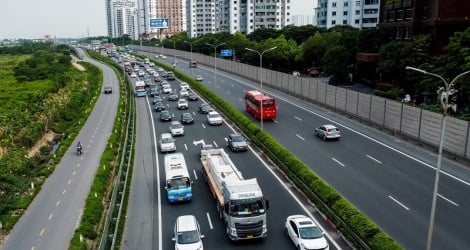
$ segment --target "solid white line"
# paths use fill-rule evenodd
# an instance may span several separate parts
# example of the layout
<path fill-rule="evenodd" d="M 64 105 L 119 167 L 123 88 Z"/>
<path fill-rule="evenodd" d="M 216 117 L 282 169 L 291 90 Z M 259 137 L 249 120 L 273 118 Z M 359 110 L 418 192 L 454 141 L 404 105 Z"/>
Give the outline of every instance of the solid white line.
<path fill-rule="evenodd" d="M 208 213 L 206 213 L 206 215 L 209 225 L 210 229 L 213 229 L 213 226 L 211 221 L 210 214 Z"/>
<path fill-rule="evenodd" d="M 393 197 L 389 195 L 388 197 L 398 204 L 404 208 L 409 211 L 410 209 L 400 202 Z"/>
<path fill-rule="evenodd" d="M 334 160 L 335 162 L 343 167 L 345 167 L 345 164 L 344 164 L 336 159 L 334 158 L 332 158 L 333 162 Z"/>
<path fill-rule="evenodd" d="M 382 164 L 382 162 L 369 155 L 366 155 L 367 157 L 376 162 L 380 164 Z"/>
<path fill-rule="evenodd" d="M 300 121 L 302 121 L 302 119 L 296 116 L 294 116 L 294 118 Z"/>
<path fill-rule="evenodd" d="M 195 179 L 198 180 L 198 179 L 197 175 L 196 170 L 193 169 L 193 174 Z"/>
<path fill-rule="evenodd" d="M 162 216 L 161 195 L 160 171 L 158 170 L 159 168 L 158 152 L 157 147 L 157 139 L 154 120 L 153 118 L 153 114 L 150 104 L 148 96 L 146 99 L 148 107 L 150 111 L 149 113 L 151 118 L 152 130 L 153 136 L 153 140 L 155 152 L 154 151 L 156 165 L 157 179 L 157 192 L 158 196 L 157 194 L 158 213 L 157 211 L 158 217 L 158 239 L 160 239 L 158 242 L 158 249 L 163 249 L 162 246 L 162 219 L 161 221 Z"/>
<path fill-rule="evenodd" d="M 278 95 L 274 93 L 269 93 L 270 95 L 286 102 L 309 113 L 313 114 L 330 122 L 338 125 L 348 130 L 374 142 L 387 148 L 412 160 L 413 160 L 431 169 L 436 170 L 436 167 L 408 154 L 397 149 L 391 146 L 377 140 L 365 134 L 355 130 L 344 124 L 331 119 L 318 113 L 301 106 Z M 464 180 L 441 169 L 441 173 L 451 178 L 468 186 L 470 186 L 470 182 Z M 253 85 L 247 84 L 240 80 L 226 74 L 220 73 L 222 75 L 233 80 L 245 85 L 257 89 Z"/>
<path fill-rule="evenodd" d="M 459 205 L 455 202 L 454 202 L 451 200 L 447 198 L 440 194 L 437 194 L 439 197 L 445 200 L 453 205 L 458 207 Z"/>

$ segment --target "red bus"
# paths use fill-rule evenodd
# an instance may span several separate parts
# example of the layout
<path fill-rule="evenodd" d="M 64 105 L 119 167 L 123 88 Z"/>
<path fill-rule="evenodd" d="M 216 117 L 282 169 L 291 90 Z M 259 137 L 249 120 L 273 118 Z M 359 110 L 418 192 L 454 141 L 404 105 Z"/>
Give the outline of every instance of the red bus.
<path fill-rule="evenodd" d="M 256 118 L 261 120 L 261 118 L 264 120 L 275 119 L 277 114 L 277 107 L 276 102 L 274 98 L 257 90 L 251 90 L 245 92 L 245 102 L 246 110 Z M 263 105 L 259 104 L 263 103 Z"/>

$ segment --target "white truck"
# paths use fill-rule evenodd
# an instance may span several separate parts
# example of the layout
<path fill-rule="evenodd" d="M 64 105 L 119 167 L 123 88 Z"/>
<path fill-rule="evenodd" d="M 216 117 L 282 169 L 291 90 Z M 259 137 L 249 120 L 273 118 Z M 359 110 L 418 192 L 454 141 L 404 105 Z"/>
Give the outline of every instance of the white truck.
<path fill-rule="evenodd" d="M 224 221 L 226 228 L 226 234 L 229 239 L 234 241 L 261 238 L 267 237 L 267 223 L 266 212 L 269 207 L 269 201 L 265 199 L 256 178 L 249 179 L 245 179 L 226 153 L 222 148 L 204 149 L 201 150 L 201 158 L 203 176 L 207 182 L 212 193 L 217 202 L 217 208 L 220 218 Z"/>

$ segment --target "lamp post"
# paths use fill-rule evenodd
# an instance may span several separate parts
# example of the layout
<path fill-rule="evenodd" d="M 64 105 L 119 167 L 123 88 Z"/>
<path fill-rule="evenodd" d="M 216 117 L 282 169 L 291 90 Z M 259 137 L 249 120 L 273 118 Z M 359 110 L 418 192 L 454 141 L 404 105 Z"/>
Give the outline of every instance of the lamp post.
<path fill-rule="evenodd" d="M 175 43 L 176 45 L 176 41 L 173 40 L 174 49 L 173 54 L 174 52 L 174 61 L 173 66 L 175 69 L 176 65 L 176 48 Z"/>
<path fill-rule="evenodd" d="M 209 44 L 210 43 L 205 43 L 205 44 L 213 47 L 214 49 L 214 92 L 216 88 L 216 84 L 217 74 L 216 72 L 217 68 L 217 47 L 221 46 L 222 45 L 227 44 L 225 43 L 221 43 L 217 45 Z"/>
<path fill-rule="evenodd" d="M 408 66 L 407 65 L 406 69 L 415 71 L 426 75 L 430 75 L 439 78 L 443 82 L 445 86 L 439 88 L 437 92 L 441 95 L 440 99 L 443 109 L 442 125 L 441 126 L 439 146 L 437 163 L 432 201 L 431 213 L 430 215 L 428 232 L 427 241 L 427 250 L 431 250 L 432 241 L 434 224 L 436 205 L 436 203 L 438 192 L 439 177 L 441 169 L 441 163 L 445 132 L 446 123 L 446 119 L 448 107 L 449 96 L 455 93 L 457 91 L 453 88 L 457 79 L 469 73 L 470 71 L 467 71 L 458 75 L 449 83 L 441 76 L 424 70 Z"/>
<path fill-rule="evenodd" d="M 193 42 L 196 42 L 194 41 L 192 42 L 188 41 L 184 41 L 185 43 L 189 43 L 190 45 L 190 58 L 191 62 L 190 63 L 191 71 L 191 75 L 193 75 L 193 68 L 191 64 L 193 60 L 193 48 L 192 46 Z"/>
<path fill-rule="evenodd" d="M 264 53 L 275 49 L 278 47 L 276 46 L 271 48 L 270 48 L 261 52 L 253 49 L 247 48 L 244 49 L 254 52 L 258 54 L 260 58 L 259 57 L 260 64 L 258 74 L 259 74 L 260 82 L 260 88 L 261 92 L 263 92 L 263 88 L 262 73 L 262 58 Z M 263 129 L 263 103 L 261 103 L 260 106 L 260 113 L 261 113 L 260 117 L 261 123 L 260 122 L 261 128 L 262 131 Z"/>

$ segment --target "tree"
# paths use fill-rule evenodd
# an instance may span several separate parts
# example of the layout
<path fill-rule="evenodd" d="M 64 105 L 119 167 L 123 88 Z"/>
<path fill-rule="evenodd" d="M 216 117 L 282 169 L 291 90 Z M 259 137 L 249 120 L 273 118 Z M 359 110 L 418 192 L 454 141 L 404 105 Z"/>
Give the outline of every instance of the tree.
<path fill-rule="evenodd" d="M 331 82 L 339 84 L 345 82 L 349 82 L 347 68 L 349 64 L 348 61 L 350 54 L 347 48 L 340 45 L 336 45 L 329 48 L 325 53 L 322 59 L 323 63 L 322 67 L 326 73 L 332 76 Z"/>
<path fill-rule="evenodd" d="M 282 34 L 283 33 L 279 30 L 268 28 L 262 27 L 264 28 L 258 28 L 254 31 L 248 35 L 248 38 L 253 41 L 260 42 L 266 40 L 270 38 L 275 38 Z"/>

